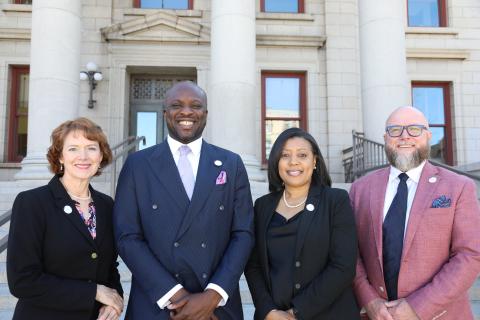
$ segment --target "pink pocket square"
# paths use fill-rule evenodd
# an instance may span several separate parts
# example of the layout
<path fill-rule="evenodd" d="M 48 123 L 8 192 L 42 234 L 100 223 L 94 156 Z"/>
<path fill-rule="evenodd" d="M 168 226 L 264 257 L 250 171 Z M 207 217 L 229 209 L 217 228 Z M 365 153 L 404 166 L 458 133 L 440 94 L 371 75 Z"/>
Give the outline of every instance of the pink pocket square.
<path fill-rule="evenodd" d="M 227 181 L 227 176 L 225 171 L 221 171 L 217 178 L 216 179 L 216 185 L 221 185 L 226 183 Z"/>

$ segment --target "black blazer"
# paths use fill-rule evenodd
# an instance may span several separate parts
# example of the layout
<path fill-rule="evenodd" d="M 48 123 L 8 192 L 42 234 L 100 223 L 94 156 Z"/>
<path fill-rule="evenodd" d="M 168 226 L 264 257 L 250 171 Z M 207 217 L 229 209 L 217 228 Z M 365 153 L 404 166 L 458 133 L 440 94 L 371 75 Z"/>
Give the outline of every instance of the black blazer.
<path fill-rule="evenodd" d="M 299 319 L 308 320 L 346 320 L 359 319 L 359 312 L 352 289 L 352 283 L 355 273 L 355 268 L 357 256 L 357 243 L 354 219 L 347 191 L 327 187 L 311 186 L 307 200 L 305 211 L 300 220 L 295 248 L 295 265 L 292 264 L 294 279 L 292 306 L 296 308 L 299 314 Z M 255 227 L 256 245 L 252 253 L 246 268 L 245 274 L 252 296 L 255 307 L 255 320 L 263 320 L 272 309 L 279 309 L 272 300 L 266 239 L 268 225 L 282 196 L 282 192 L 273 192 L 258 199 L 255 203 Z M 313 211 L 307 210 L 313 206 Z"/>
<path fill-rule="evenodd" d="M 87 228 L 79 215 L 74 203 L 69 196 L 56 175 L 47 185 L 20 193 L 14 201 L 10 226 L 7 256 L 7 272 L 8 282 L 11 293 L 19 299 L 12 319 L 17 320 L 43 319 L 47 320 L 74 320 L 97 319 L 100 306 L 95 300 L 97 283 L 116 289 L 120 294 L 123 294 L 117 269 L 117 255 L 114 243 L 112 220 L 113 200 L 108 196 L 90 188 L 96 211 L 96 239 L 93 240 Z"/>

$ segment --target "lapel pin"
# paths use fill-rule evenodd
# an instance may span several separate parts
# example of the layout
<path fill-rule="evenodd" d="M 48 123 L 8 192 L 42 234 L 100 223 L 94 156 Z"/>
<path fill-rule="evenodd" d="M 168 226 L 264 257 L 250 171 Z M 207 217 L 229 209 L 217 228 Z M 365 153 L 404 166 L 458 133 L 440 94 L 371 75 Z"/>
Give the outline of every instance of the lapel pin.
<path fill-rule="evenodd" d="M 307 210 L 310 211 L 314 211 L 315 208 L 313 204 L 307 204 L 306 207 Z"/>
<path fill-rule="evenodd" d="M 70 214 L 71 214 L 73 210 L 72 209 L 69 205 L 65 205 L 63 209 L 65 213 Z"/>
<path fill-rule="evenodd" d="M 432 177 L 430 177 L 428 181 L 430 182 L 428 183 L 433 183 L 437 182 L 437 178 L 434 176 Z"/>
<path fill-rule="evenodd" d="M 223 164 L 222 161 L 218 160 L 215 160 L 214 162 L 215 166 L 219 167 Z"/>

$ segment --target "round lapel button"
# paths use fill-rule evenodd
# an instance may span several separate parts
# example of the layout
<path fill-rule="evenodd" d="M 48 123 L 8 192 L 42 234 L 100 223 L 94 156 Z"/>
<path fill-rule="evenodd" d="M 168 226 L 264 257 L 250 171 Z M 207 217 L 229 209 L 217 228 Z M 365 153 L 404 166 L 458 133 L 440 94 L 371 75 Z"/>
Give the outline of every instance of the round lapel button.
<path fill-rule="evenodd" d="M 314 211 L 315 208 L 313 204 L 307 204 L 306 207 L 307 210 L 311 212 Z"/>
<path fill-rule="evenodd" d="M 66 205 L 65 207 L 64 205 L 63 211 L 67 214 L 71 214 L 73 212 L 72 208 L 68 205 Z"/>
<path fill-rule="evenodd" d="M 430 182 L 428 183 L 436 183 L 437 181 L 437 177 L 433 176 L 434 177 L 430 177 L 428 181 Z"/>
<path fill-rule="evenodd" d="M 219 167 L 223 164 L 222 161 L 218 160 L 215 160 L 214 162 L 215 166 Z"/>

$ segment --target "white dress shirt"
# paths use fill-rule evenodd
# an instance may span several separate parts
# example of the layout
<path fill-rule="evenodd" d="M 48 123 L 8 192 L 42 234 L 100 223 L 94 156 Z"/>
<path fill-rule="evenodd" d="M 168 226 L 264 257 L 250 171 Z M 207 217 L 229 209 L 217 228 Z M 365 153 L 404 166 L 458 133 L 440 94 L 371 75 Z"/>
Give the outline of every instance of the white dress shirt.
<path fill-rule="evenodd" d="M 202 143 L 202 139 L 201 137 L 187 144 L 191 151 L 187 156 L 192 168 L 194 177 L 196 180 L 200 158 Z M 162 309 L 166 307 L 171 303 L 170 298 L 183 288 L 182 284 L 177 284 L 162 297 L 157 301 L 158 306 Z M 167 137 L 167 142 L 169 146 L 174 159 L 176 165 L 178 165 L 180 154 L 179 148 L 184 145 L 180 142 L 175 140 L 169 135 Z M 205 290 L 210 289 L 215 290 L 222 298 L 218 305 L 219 306 L 224 306 L 228 300 L 229 296 L 219 285 L 213 283 L 209 283 Z"/>
<path fill-rule="evenodd" d="M 406 173 L 409 177 L 407 181 L 406 180 L 408 190 L 407 205 L 404 235 L 405 236 L 408 223 L 409 216 L 421 174 L 425 165 L 426 161 L 423 161 L 419 166 L 408 171 Z M 383 214 L 383 218 L 384 220 L 390 207 L 397 192 L 397 189 L 400 182 L 399 175 L 403 172 L 392 166 L 390 168 L 390 172 L 386 190 L 384 203 Z"/>

